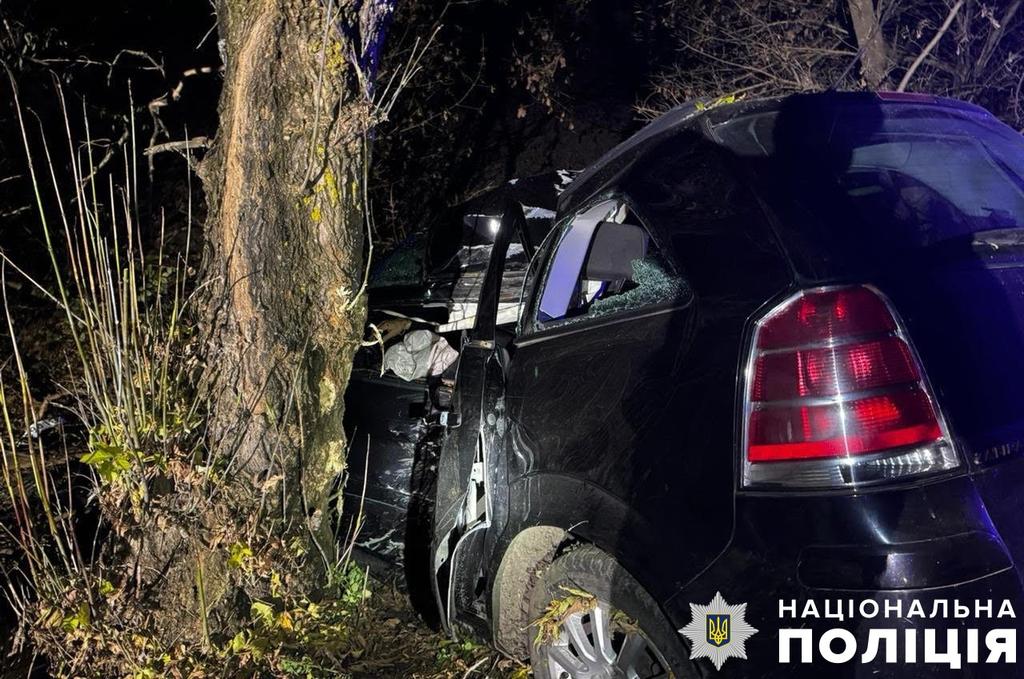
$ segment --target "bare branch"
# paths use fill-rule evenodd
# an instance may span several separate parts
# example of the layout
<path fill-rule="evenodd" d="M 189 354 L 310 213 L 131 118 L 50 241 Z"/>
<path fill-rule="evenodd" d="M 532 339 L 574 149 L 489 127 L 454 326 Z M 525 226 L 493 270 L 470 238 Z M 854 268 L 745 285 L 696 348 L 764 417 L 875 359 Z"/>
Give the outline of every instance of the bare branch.
<path fill-rule="evenodd" d="M 1007 27 L 1014 17 L 1021 5 L 1022 0 L 1014 0 L 1007 8 L 1002 17 L 998 26 L 989 35 L 977 60 L 975 72 L 980 73 L 984 70 L 995 51 L 1005 32 Z"/>
<path fill-rule="evenodd" d="M 952 8 L 943 23 L 929 42 L 907 70 L 897 88 L 897 92 L 903 92 L 919 67 L 939 42 L 943 36 L 947 31 L 958 13 L 964 4 L 964 0 L 958 0 Z"/>
<path fill-rule="evenodd" d="M 173 151 L 182 152 L 193 149 L 204 148 L 209 148 L 211 142 L 209 138 L 204 136 L 200 136 L 185 140 L 168 142 L 149 146 L 142 152 L 147 156 L 151 156 L 162 152 Z"/>

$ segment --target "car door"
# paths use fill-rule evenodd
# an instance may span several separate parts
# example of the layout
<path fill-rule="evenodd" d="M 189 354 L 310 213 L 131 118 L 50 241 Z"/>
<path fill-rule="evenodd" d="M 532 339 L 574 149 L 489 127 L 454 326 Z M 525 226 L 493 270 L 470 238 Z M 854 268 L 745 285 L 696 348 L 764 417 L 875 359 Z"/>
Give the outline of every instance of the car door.
<path fill-rule="evenodd" d="M 506 396 L 513 464 L 511 498 L 518 498 L 523 523 L 564 527 L 612 554 L 658 598 L 669 595 L 698 573 L 725 547 L 732 532 L 736 419 L 734 415 L 739 358 L 746 319 L 765 300 L 788 283 L 788 274 L 757 201 L 732 172 L 728 159 L 701 135 L 682 135 L 653 149 L 599 199 L 590 201 L 563 220 L 557 242 L 538 275 L 540 283 L 526 311 L 509 370 Z M 591 280 L 578 252 L 594 247 L 595 225 L 604 219 L 643 226 L 651 242 L 643 261 L 634 262 L 633 287 L 604 299 L 608 286 Z"/>
<path fill-rule="evenodd" d="M 433 480 L 444 427 L 439 422 L 439 390 L 447 393 L 448 385 L 439 385 L 437 376 L 402 377 L 382 364 L 383 355 L 409 331 L 429 330 L 457 349 L 468 349 L 467 365 L 472 362 L 477 346 L 471 340 L 462 348 L 463 331 L 477 326 L 477 308 L 494 241 L 491 224 L 499 219 L 488 212 L 465 215 L 447 230 L 456 232 L 445 252 L 447 263 L 440 272 L 430 269 L 430 258 L 415 265 L 406 247 L 390 258 L 399 260 L 381 268 L 385 274 L 371 290 L 368 323 L 384 337 L 380 343 L 366 342 L 356 355 L 346 396 L 345 425 L 349 438 L 348 479 L 343 491 L 345 506 L 353 510 L 341 534 L 354 539 L 358 549 L 392 565 L 405 565 L 407 572 L 416 570 L 408 561 L 419 559 L 428 552 L 435 490 Z M 520 242 L 498 261 L 514 273 L 526 267 L 527 253 Z M 515 313 L 511 288 L 503 286 L 499 295 L 499 313 Z M 405 284 L 412 278 L 401 278 L 410 271 L 424 278 L 418 286 Z M 402 329 L 388 337 L 387 326 L 397 324 Z"/>
<path fill-rule="evenodd" d="M 691 287 L 667 257 L 658 237 L 645 226 L 625 195 L 610 195 L 588 205 L 565 222 L 542 273 L 536 299 L 516 341 L 506 389 L 511 435 L 523 491 L 511 494 L 528 502 L 533 523 L 575 526 L 578 533 L 613 554 L 640 554 L 654 546 L 642 544 L 654 533 L 654 515 L 672 505 L 679 486 L 670 481 L 685 471 L 679 455 L 666 451 L 680 439 L 675 411 L 698 319 Z M 602 228 L 609 223 L 631 224 L 642 229 L 648 242 L 644 256 L 632 262 L 633 275 L 626 285 L 602 279 L 589 260 Z"/>
<path fill-rule="evenodd" d="M 451 621 L 449 613 L 473 607 L 478 600 L 475 584 L 484 567 L 482 556 L 487 531 L 499 518 L 496 514 L 504 511 L 505 501 L 496 502 L 494 496 L 506 487 L 502 466 L 492 462 L 499 459 L 505 432 L 503 408 L 505 377 L 508 355 L 505 342 L 508 336 L 499 329 L 504 293 L 510 280 L 521 278 L 522 272 L 515 267 L 511 246 L 515 239 L 528 259 L 532 252 L 523 236 L 528 225 L 521 206 L 510 199 L 497 226 L 486 269 L 479 287 L 473 325 L 463 336 L 448 428 L 438 462 L 430 567 L 436 600 L 445 626 Z"/>

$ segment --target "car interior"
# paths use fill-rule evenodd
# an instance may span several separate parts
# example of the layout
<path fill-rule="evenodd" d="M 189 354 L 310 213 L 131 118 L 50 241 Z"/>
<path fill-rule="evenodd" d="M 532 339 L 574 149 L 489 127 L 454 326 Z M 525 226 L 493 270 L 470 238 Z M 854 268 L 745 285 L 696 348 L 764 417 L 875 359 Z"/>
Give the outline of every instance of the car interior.
<path fill-rule="evenodd" d="M 682 279 L 673 271 L 641 223 L 624 202 L 615 199 L 602 202 L 576 216 L 563 234 L 548 268 L 537 316 L 538 325 L 544 328 L 612 314 L 673 300 L 683 291 Z"/>

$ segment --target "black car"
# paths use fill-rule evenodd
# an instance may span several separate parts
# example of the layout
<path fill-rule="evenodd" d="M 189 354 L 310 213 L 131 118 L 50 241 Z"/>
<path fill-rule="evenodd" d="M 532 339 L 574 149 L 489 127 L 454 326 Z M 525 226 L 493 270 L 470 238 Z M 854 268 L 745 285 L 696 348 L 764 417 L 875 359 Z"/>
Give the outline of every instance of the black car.
<path fill-rule="evenodd" d="M 826 93 L 733 103 L 704 102 L 667 113 L 582 173 L 558 197 L 555 217 L 532 227 L 513 194 L 465 218 L 464 264 L 441 285 L 428 264 L 414 284 L 371 294 L 371 323 L 401 318 L 400 331 L 426 330 L 458 352 L 458 360 L 407 380 L 381 371 L 381 346 L 362 350 L 347 397 L 351 449 L 347 507 L 363 504 L 365 519 L 358 540 L 365 549 L 404 566 L 412 589 L 432 592 L 443 626 L 453 633 L 482 637 L 512 656 L 531 659 L 536 677 L 835 676 L 936 675 L 963 667 L 970 676 L 1013 676 L 1024 540 L 1024 139 L 976 106 L 919 94 Z"/>

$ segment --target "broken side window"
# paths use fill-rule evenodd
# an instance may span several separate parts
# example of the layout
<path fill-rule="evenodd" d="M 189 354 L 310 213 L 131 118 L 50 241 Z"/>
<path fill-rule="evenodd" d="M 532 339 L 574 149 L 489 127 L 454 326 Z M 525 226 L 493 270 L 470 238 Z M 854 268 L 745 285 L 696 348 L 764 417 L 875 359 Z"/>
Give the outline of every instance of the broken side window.
<path fill-rule="evenodd" d="M 622 200 L 612 199 L 597 204 L 578 214 L 564 231 L 550 261 L 537 314 L 537 321 L 544 326 L 566 323 L 675 302 L 688 294 L 686 283 L 672 268 L 639 220 Z"/>
<path fill-rule="evenodd" d="M 394 287 L 399 286 L 413 286 L 421 284 L 424 272 L 425 247 L 422 236 L 414 233 L 381 258 L 379 264 L 374 264 L 368 283 L 370 289 Z"/>

